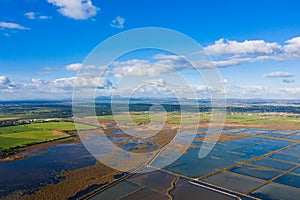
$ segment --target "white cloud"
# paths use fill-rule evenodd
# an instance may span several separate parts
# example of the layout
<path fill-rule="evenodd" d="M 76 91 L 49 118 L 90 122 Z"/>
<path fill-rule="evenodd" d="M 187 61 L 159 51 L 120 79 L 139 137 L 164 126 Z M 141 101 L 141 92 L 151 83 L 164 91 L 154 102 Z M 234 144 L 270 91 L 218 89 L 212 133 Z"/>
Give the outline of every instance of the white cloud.
<path fill-rule="evenodd" d="M 39 84 L 45 84 L 48 82 L 40 79 L 34 78 L 30 81 L 32 81 L 32 83 L 37 84 L 41 85 Z"/>
<path fill-rule="evenodd" d="M 8 77 L 4 76 L 0 76 L 0 92 L 3 93 L 9 93 L 13 92 L 16 87 L 17 89 L 17 85 L 11 81 Z"/>
<path fill-rule="evenodd" d="M 170 60 L 168 59 L 177 60 L 184 59 L 184 56 L 174 55 L 161 54 L 157 54 L 153 56 L 153 59 L 160 60 Z"/>
<path fill-rule="evenodd" d="M 6 85 L 10 83 L 11 83 L 11 82 L 8 77 L 4 76 L 0 76 L 0 86 Z"/>
<path fill-rule="evenodd" d="M 14 87 L 15 91 L 21 90 L 24 91 L 24 90 L 38 93 L 41 92 L 48 92 L 49 94 L 58 93 L 66 93 L 71 94 L 73 90 L 74 87 L 81 88 L 90 89 L 94 89 L 96 88 L 101 89 L 108 88 L 112 86 L 112 84 L 109 79 L 104 78 L 100 78 L 93 76 L 85 77 L 69 77 L 61 78 L 50 81 L 43 80 L 36 78 L 31 79 L 31 81 L 26 83 L 19 84 Z M 1 89 L 1 84 L 0 87 Z"/>
<path fill-rule="evenodd" d="M 99 72 L 105 71 L 107 68 L 106 66 L 102 66 L 98 67 L 94 65 L 89 65 L 85 66 L 81 63 L 75 63 L 68 65 L 64 68 L 71 71 L 87 70 L 99 70 Z"/>
<path fill-rule="evenodd" d="M 19 24 L 6 22 L 0 22 L 0 28 L 9 29 L 17 29 L 24 30 L 28 30 L 30 29 Z"/>
<path fill-rule="evenodd" d="M 94 87 L 101 88 L 106 88 L 112 86 L 112 84 L 108 79 L 102 78 L 104 79 L 100 79 L 97 77 L 72 77 L 68 78 L 63 78 L 57 79 L 51 82 L 51 87 L 63 89 L 68 90 L 73 89 L 74 85 L 75 87 L 86 88 L 96 88 Z"/>
<path fill-rule="evenodd" d="M 264 77 L 269 78 L 287 78 L 294 77 L 295 75 L 295 74 L 288 72 L 272 72 L 270 73 L 264 74 Z"/>
<path fill-rule="evenodd" d="M 27 98 L 31 95 L 36 95 L 33 97 L 39 96 L 42 94 L 48 96 L 46 97 L 52 98 L 53 94 L 58 95 L 70 96 L 72 94 L 74 86 L 78 88 L 90 89 L 94 90 L 95 89 L 105 89 L 111 87 L 112 83 L 108 79 L 104 78 L 100 78 L 95 76 L 90 75 L 85 77 L 71 77 L 61 78 L 50 81 L 43 80 L 38 78 L 34 78 L 28 82 L 24 82 L 16 84 L 9 80 L 9 78 L 5 76 L 0 76 L 0 93 L 22 93 L 31 94 Z"/>
<path fill-rule="evenodd" d="M 49 16 L 42 15 L 37 18 L 41 19 L 51 19 L 53 17 Z"/>
<path fill-rule="evenodd" d="M 29 19 L 35 19 L 35 13 L 33 12 L 28 12 L 23 15 L 25 16 Z"/>
<path fill-rule="evenodd" d="M 215 55 L 250 55 L 248 54 L 257 55 L 265 55 L 274 54 L 280 52 L 282 46 L 274 42 L 273 43 L 269 43 L 262 40 L 247 40 L 243 42 L 241 42 L 229 40 L 219 39 L 221 40 L 214 41 L 216 42 L 212 45 L 205 47 L 204 49 L 207 53 Z"/>
<path fill-rule="evenodd" d="M 277 57 L 263 56 L 259 56 L 255 57 L 232 57 L 219 60 L 204 60 L 196 61 L 198 60 L 192 61 L 192 64 L 197 68 L 212 68 L 214 67 L 223 68 L 231 66 L 239 65 L 245 63 L 252 63 L 262 61 L 266 61 L 271 59 L 276 60 L 282 60 L 282 59 Z"/>
<path fill-rule="evenodd" d="M 78 20 L 82 20 L 87 19 L 96 15 L 99 8 L 98 8 L 94 6 L 91 0 L 47 0 L 48 2 L 60 8 L 57 10 L 63 15 L 70 18 Z"/>
<path fill-rule="evenodd" d="M 171 71 L 175 71 L 195 67 L 199 69 L 207 68 L 220 67 L 226 67 L 240 64 L 249 62 L 262 61 L 269 59 L 264 56 L 260 56 L 256 58 L 233 58 L 229 60 L 219 60 L 215 61 L 207 60 L 199 60 L 191 61 L 191 65 L 183 56 L 173 55 L 161 54 L 157 54 L 152 57 L 155 61 L 137 59 L 133 59 L 125 61 L 116 61 L 112 63 L 113 69 L 110 70 L 110 74 L 115 75 L 118 79 L 124 75 L 141 76 L 154 76 L 159 74 L 166 73 Z"/>
<path fill-rule="evenodd" d="M 72 89 L 75 84 L 83 84 L 82 86 L 88 85 L 87 80 L 83 79 L 80 80 L 75 77 L 71 77 L 69 78 L 63 78 L 57 79 L 52 81 L 51 84 L 52 85 L 56 88 L 68 89 Z M 91 79 L 90 82 L 92 82 Z"/>
<path fill-rule="evenodd" d="M 191 65 L 182 58 L 184 57 L 169 55 L 157 54 L 152 58 L 156 59 L 153 63 L 149 60 L 133 59 L 125 61 L 118 61 L 111 63 L 114 68 L 110 70 L 110 74 L 114 75 L 118 78 L 119 78 L 126 74 L 126 75 L 137 76 L 153 76 L 172 71 L 173 70 L 181 70 L 185 68 L 191 67 Z"/>
<path fill-rule="evenodd" d="M 68 65 L 65 67 L 67 70 L 78 71 L 79 70 L 84 66 L 80 63 L 76 63 Z"/>
<path fill-rule="evenodd" d="M 267 42 L 263 40 L 248 40 L 241 42 L 230 40 L 221 39 L 214 42 L 214 44 L 203 48 L 210 55 L 215 57 L 216 61 L 204 63 L 203 65 L 209 67 L 215 66 L 220 67 L 225 67 L 237 65 L 245 63 L 250 63 L 262 61 L 275 60 L 280 60 L 280 61 L 292 59 L 300 58 L 300 37 L 296 37 L 286 41 L 284 45 L 281 45 L 276 42 Z"/>
<path fill-rule="evenodd" d="M 292 95 L 299 95 L 300 93 L 300 87 L 295 87 L 297 88 L 280 88 L 280 91 L 285 94 Z"/>
<path fill-rule="evenodd" d="M 113 20 L 112 21 L 111 26 L 115 28 L 120 28 L 120 29 L 124 28 L 125 18 L 123 18 L 119 16 L 118 16 Z"/>
<path fill-rule="evenodd" d="M 28 12 L 23 15 L 25 16 L 29 19 L 33 19 L 31 20 L 36 19 L 50 19 L 51 17 L 50 16 L 40 15 L 36 15 L 36 13 L 32 12 Z"/>
<path fill-rule="evenodd" d="M 296 37 L 286 41 L 287 44 L 283 47 L 283 50 L 286 56 L 292 58 L 300 58 L 300 37 Z"/>

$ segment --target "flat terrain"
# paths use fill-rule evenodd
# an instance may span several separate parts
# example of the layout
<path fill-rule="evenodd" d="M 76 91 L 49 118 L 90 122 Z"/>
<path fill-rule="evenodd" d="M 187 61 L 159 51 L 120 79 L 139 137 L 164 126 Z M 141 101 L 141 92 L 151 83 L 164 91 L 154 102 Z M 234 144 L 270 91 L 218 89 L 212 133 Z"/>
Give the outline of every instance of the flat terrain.
<path fill-rule="evenodd" d="M 291 123 L 300 125 L 300 115 L 296 114 L 292 115 L 277 113 L 261 114 L 263 113 L 229 113 L 226 115 L 226 119 L 234 123 L 251 124 L 258 124 L 265 123 L 280 122 L 288 124 L 292 124 Z M 152 120 L 148 112 L 131 112 L 130 114 L 133 120 L 137 123 L 148 122 Z M 197 120 L 197 115 L 201 121 L 207 121 L 211 119 L 211 114 L 207 113 L 196 113 L 190 112 L 192 113 L 184 113 L 190 115 L 190 119 Z M 181 117 L 179 112 L 168 112 L 167 115 L 167 122 L 171 123 L 175 123 L 180 122 Z M 97 119 L 102 120 L 111 120 L 115 119 L 120 120 L 125 120 L 126 118 L 121 113 L 118 115 L 113 115 L 97 116 Z M 152 116 L 154 116 L 154 120 L 161 121 L 162 119 L 161 115 L 156 114 Z"/>
<path fill-rule="evenodd" d="M 197 156 L 202 145 L 202 138 L 207 134 L 204 130 L 200 130 L 193 143 L 193 148 L 190 148 L 187 153 L 170 165 L 161 169 L 159 166 L 174 154 L 162 154 L 155 160 L 146 166 L 159 171 L 146 174 L 138 174 L 102 191 L 92 198 L 94 200 L 107 198 L 112 195 L 117 199 L 138 199 L 145 195 L 156 199 L 181 198 L 189 196 L 189 199 L 197 199 L 200 194 L 207 199 L 253 199 L 260 198 L 265 199 L 296 200 L 300 194 L 300 159 L 299 155 L 300 149 L 300 130 L 283 130 L 248 128 L 225 128 L 221 137 L 227 138 L 219 140 L 207 157 L 201 159 Z M 211 188 L 207 192 L 204 188 Z"/>
<path fill-rule="evenodd" d="M 35 108 L 25 106 L 6 109 L 4 114 L 0 115 L 0 122 L 6 120 L 30 121 L 31 124 L 8 126 L 0 128 L 0 150 L 4 152 L 13 150 L 13 154 L 0 162 L 1 187 L 0 196 L 9 199 L 83 199 L 96 195 L 94 199 L 108 199 L 105 197 L 115 197 L 121 199 L 140 199 L 146 196 L 153 199 L 191 198 L 200 195 L 209 199 L 248 199 L 272 197 L 272 199 L 291 199 L 299 194 L 299 172 L 300 166 L 299 159 L 300 115 L 296 113 L 270 112 L 228 112 L 225 121 L 225 127 L 213 150 L 206 158 L 199 159 L 198 154 L 205 138 L 213 137 L 213 133 L 206 132 L 211 116 L 208 112 L 195 112 L 185 113 L 183 119 L 178 111 L 167 111 L 166 116 L 160 112 L 150 115 L 146 110 L 130 112 L 130 122 L 122 112 L 113 116 L 109 114 L 109 108 L 102 116 L 82 118 L 82 124 L 77 124 L 78 129 L 85 130 L 92 135 L 96 133 L 98 128 L 97 121 L 106 135 L 114 144 L 127 151 L 138 153 L 151 153 L 164 146 L 177 134 L 180 141 L 184 144 L 189 135 L 182 133 L 176 133 L 181 122 L 187 129 L 199 121 L 197 135 L 190 146 L 179 159 L 169 166 L 159 169 L 165 159 L 175 156 L 179 146 L 175 147 L 170 155 L 162 154 L 146 166 L 159 171 L 138 175 L 126 174 L 110 168 L 99 162 L 87 151 L 77 135 L 75 126 L 70 117 L 70 108 L 61 106 L 52 108 L 43 107 Z M 126 130 L 132 134 L 141 132 L 152 137 L 143 139 L 136 139 L 131 135 L 127 135 Z M 39 121 L 53 121 L 42 123 L 32 122 L 35 118 Z M 62 117 L 66 114 L 66 118 L 55 118 Z M 162 128 L 156 125 L 163 124 Z"/>
<path fill-rule="evenodd" d="M 264 199 L 268 198 L 273 199 L 297 199 L 300 193 L 300 177 L 298 172 L 300 168 L 299 151 L 300 153 L 300 120 L 298 115 L 290 115 L 279 113 L 248 113 L 244 114 L 238 113 L 229 113 L 226 118 L 225 123 L 225 127 L 216 145 L 213 150 L 207 157 L 202 159 L 197 157 L 205 136 L 209 139 L 213 133 L 207 133 L 206 129 L 211 116 L 207 113 L 200 113 L 200 117 L 194 113 L 190 113 L 189 122 L 185 123 L 186 126 L 194 121 L 200 120 L 198 133 L 192 145 L 187 152 L 174 163 L 161 170 L 159 166 L 169 157 L 174 155 L 174 151 L 169 155 L 162 155 L 153 162 L 146 166 L 159 170 L 161 175 L 157 176 L 158 172 L 154 172 L 147 175 L 136 175 L 132 178 L 127 179 L 99 193 L 93 199 L 104 199 L 112 195 L 118 199 L 138 199 L 147 196 L 159 199 L 177 198 L 186 196 L 189 192 L 191 199 L 196 196 L 190 193 L 206 195 L 209 199 L 214 198 L 251 199 L 260 198 Z M 131 113 L 131 117 L 136 125 L 143 127 L 154 121 L 159 122 L 163 121 L 160 115 L 152 115 L 151 117 L 146 113 Z M 121 115 L 115 116 L 99 116 L 97 118 L 104 127 L 109 127 L 109 124 L 116 126 L 115 120 L 121 123 L 127 120 Z M 176 129 L 181 121 L 181 116 L 177 113 L 168 113 L 165 125 L 167 127 Z M 171 176 L 172 178 L 168 180 L 168 184 L 163 187 L 158 187 L 165 176 Z M 221 192 L 209 193 L 203 190 L 205 186 Z M 195 187 L 195 183 L 202 186 Z M 229 194 L 221 197 L 220 194 Z M 182 136 L 183 141 L 186 136 Z"/>
<path fill-rule="evenodd" d="M 70 122 L 47 122 L 43 123 L 36 123 L 25 125 L 14 126 L 6 127 L 0 127 L 0 149 L 6 149 L 23 146 L 34 143 L 38 143 L 58 139 L 65 138 L 71 136 L 65 131 L 72 131 L 76 130 L 74 123 Z M 96 128 L 89 125 L 79 124 L 78 127 L 81 130 L 91 129 Z"/>

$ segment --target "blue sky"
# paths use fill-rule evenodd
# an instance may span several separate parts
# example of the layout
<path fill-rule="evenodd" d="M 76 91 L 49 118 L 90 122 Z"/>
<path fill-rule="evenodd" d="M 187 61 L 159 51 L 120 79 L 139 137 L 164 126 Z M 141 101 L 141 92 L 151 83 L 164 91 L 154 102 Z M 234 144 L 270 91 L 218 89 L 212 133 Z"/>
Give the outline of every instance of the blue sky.
<path fill-rule="evenodd" d="M 123 31 L 141 27 L 162 27 L 176 30 L 191 37 L 201 44 L 216 62 L 224 81 L 228 97 L 239 98 L 300 98 L 300 92 L 300 38 L 300 1 L 244 1 L 236 0 L 218 1 L 214 0 L 210 1 L 173 1 L 168 0 L 160 1 L 132 0 L 128 1 L 120 0 L 85 0 L 0 0 L 0 100 L 43 98 L 53 98 L 62 99 L 71 97 L 71 85 L 77 70 L 69 66 L 75 63 L 79 66 L 92 49 L 102 41 L 114 35 Z M 141 60 L 155 55 L 142 57 L 146 52 L 136 57 Z M 133 55 L 121 59 L 131 59 Z"/>

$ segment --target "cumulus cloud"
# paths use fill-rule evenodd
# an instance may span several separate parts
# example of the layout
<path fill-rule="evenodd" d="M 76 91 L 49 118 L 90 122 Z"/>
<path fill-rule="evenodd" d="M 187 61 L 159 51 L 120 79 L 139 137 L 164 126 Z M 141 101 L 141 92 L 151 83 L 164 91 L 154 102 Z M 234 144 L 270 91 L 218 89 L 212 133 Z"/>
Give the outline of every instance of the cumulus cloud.
<path fill-rule="evenodd" d="M 109 80 L 104 78 L 100 79 L 97 77 L 71 77 L 67 78 L 63 78 L 57 79 L 53 81 L 49 84 L 52 84 L 50 85 L 56 88 L 67 89 L 65 90 L 72 89 L 75 85 L 75 87 L 86 88 L 96 88 L 96 87 L 101 89 L 103 88 L 107 88 L 111 86 L 112 86 L 112 84 Z"/>
<path fill-rule="evenodd" d="M 276 42 L 267 42 L 263 40 L 248 40 L 241 42 L 230 40 L 221 39 L 214 42 L 215 43 L 203 48 L 209 55 L 216 57 L 216 61 L 212 62 L 207 62 L 208 68 L 214 65 L 218 67 L 225 67 L 247 63 L 272 60 L 286 60 L 291 59 L 300 58 L 300 37 L 296 37 L 284 42 L 286 43 L 282 45 Z"/>
<path fill-rule="evenodd" d="M 0 22 L 0 28 L 9 29 L 17 29 L 24 30 L 28 30 L 30 29 L 19 24 L 7 22 Z"/>
<path fill-rule="evenodd" d="M 120 29 L 124 28 L 125 18 L 123 18 L 119 16 L 116 17 L 116 18 L 112 20 L 111 25 L 112 27 L 116 28 L 120 28 Z"/>
<path fill-rule="evenodd" d="M 287 44 L 283 46 L 283 50 L 285 55 L 290 58 L 300 58 L 300 37 L 296 37 L 286 41 Z"/>
<path fill-rule="evenodd" d="M 43 15 L 37 15 L 36 13 L 32 12 L 28 12 L 23 15 L 27 17 L 27 18 L 32 20 L 37 19 L 49 19 L 52 17 Z"/>
<path fill-rule="evenodd" d="M 27 94 L 31 94 L 27 97 L 33 98 L 30 95 L 40 96 L 42 94 L 52 99 L 52 94 L 58 95 L 71 96 L 74 87 L 81 89 L 81 88 L 86 89 L 108 89 L 113 85 L 109 79 L 96 77 L 92 75 L 84 77 L 66 77 L 48 81 L 37 78 L 34 78 L 29 81 L 23 82 L 17 84 L 9 80 L 9 78 L 5 76 L 0 76 L 0 93 L 24 93 L 25 90 Z"/>
<path fill-rule="evenodd" d="M 172 71 L 173 70 L 180 70 L 192 66 L 187 62 L 180 56 L 166 55 L 159 54 L 152 57 L 156 60 L 154 61 L 137 59 L 133 59 L 125 61 L 116 61 L 112 63 L 113 70 L 112 68 L 109 72 L 119 78 L 126 74 L 126 75 L 139 76 L 153 76 Z"/>
<path fill-rule="evenodd" d="M 58 12 L 59 12 L 64 16 L 77 20 L 82 20 L 87 19 L 96 15 L 99 8 L 95 7 L 92 2 L 91 0 L 47 0 L 48 2 L 58 7 L 59 7 Z"/>
<path fill-rule="evenodd" d="M 0 91 L 1 93 L 8 92 L 12 92 L 17 86 L 16 84 L 11 81 L 8 77 L 4 76 L 0 76 Z"/>
<path fill-rule="evenodd" d="M 154 79 L 150 80 L 146 80 L 142 82 L 144 82 L 144 85 L 142 85 L 136 89 L 134 91 L 134 95 L 137 97 L 168 97 L 172 95 L 168 87 L 169 85 L 165 80 L 161 79 Z M 130 94 L 133 92 L 128 88 L 118 88 L 119 92 L 120 90 L 120 95 L 125 95 Z"/>
<path fill-rule="evenodd" d="M 115 67 L 109 72 L 119 78 L 126 74 L 126 75 L 141 76 L 154 76 L 159 74 L 166 73 L 173 71 L 181 70 L 194 67 L 199 69 L 208 68 L 219 67 L 219 68 L 231 66 L 249 62 L 262 61 L 267 59 L 264 55 L 256 58 L 235 58 L 228 60 L 219 60 L 215 61 L 209 60 L 197 60 L 191 61 L 191 63 L 187 62 L 183 56 L 163 54 L 157 54 L 152 57 L 154 61 L 138 59 L 133 59 L 125 61 L 116 61 L 112 63 L 112 67 Z"/>
<path fill-rule="evenodd" d="M 205 47 L 204 50 L 210 54 L 217 55 L 247 55 L 251 54 L 256 55 L 267 55 L 276 53 L 280 52 L 282 46 L 274 42 L 273 43 L 269 43 L 262 40 L 247 40 L 243 42 L 241 42 L 230 40 L 221 39 L 216 41 L 214 41 L 216 42 L 212 45 Z"/>
<path fill-rule="evenodd" d="M 84 66 L 80 63 L 76 63 L 68 65 L 65 67 L 67 70 L 78 71 L 79 70 Z"/>
<path fill-rule="evenodd" d="M 219 60 L 215 61 L 209 60 L 197 60 L 191 61 L 191 63 L 187 62 L 183 56 L 162 54 L 157 54 L 152 57 L 155 61 L 146 60 L 138 59 L 133 59 L 125 61 L 116 61 L 111 65 L 115 68 L 110 72 L 120 79 L 124 74 L 138 76 L 146 76 L 144 75 L 154 76 L 162 73 L 166 73 L 175 70 L 180 70 L 188 68 L 192 68 L 193 66 L 199 69 L 208 68 L 219 67 L 219 68 L 231 66 L 249 62 L 254 62 L 259 60 L 261 61 L 266 60 L 265 56 L 261 56 L 256 58 L 235 58 L 228 60 Z"/>
<path fill-rule="evenodd" d="M 0 76 L 0 86 L 6 85 L 10 83 L 11 83 L 11 82 L 8 77 L 4 76 Z"/>
<path fill-rule="evenodd" d="M 40 79 L 34 78 L 30 81 L 32 81 L 32 83 L 39 84 L 45 84 L 49 82 L 45 81 Z"/>
<path fill-rule="evenodd" d="M 294 73 L 286 72 L 272 72 L 270 73 L 264 74 L 264 77 L 269 78 L 287 78 L 294 77 L 295 75 Z"/>
<path fill-rule="evenodd" d="M 87 65 L 85 66 L 81 63 L 75 63 L 68 65 L 64 68 L 71 71 L 87 70 L 99 70 L 100 72 L 105 70 L 108 68 L 105 66 L 100 66 L 98 67 L 94 65 Z"/>

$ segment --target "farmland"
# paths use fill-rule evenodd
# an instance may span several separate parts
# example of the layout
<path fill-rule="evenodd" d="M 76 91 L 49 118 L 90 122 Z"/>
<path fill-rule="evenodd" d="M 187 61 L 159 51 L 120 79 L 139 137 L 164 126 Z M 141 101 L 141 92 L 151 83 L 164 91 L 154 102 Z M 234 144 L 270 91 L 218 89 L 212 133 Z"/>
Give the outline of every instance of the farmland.
<path fill-rule="evenodd" d="M 197 110 L 192 108 L 185 112 L 180 112 L 176 104 L 164 104 L 165 113 L 159 112 L 149 112 L 150 104 L 130 104 L 130 115 L 120 104 L 120 109 L 112 116 L 111 108 L 105 103 L 96 105 L 96 116 L 90 116 L 84 113 L 85 106 L 82 110 L 81 124 L 74 124 L 70 110 L 71 104 L 26 104 L 3 105 L 0 109 L 0 136 L 1 168 L 0 175 L 7 173 L 16 175 L 3 178 L 1 184 L 4 188 L 0 192 L 0 196 L 9 199 L 39 199 L 49 197 L 57 199 L 73 199 L 89 197 L 99 193 L 100 197 L 107 195 L 111 196 L 110 191 L 127 184 L 136 186 L 135 192 L 128 191 L 127 195 L 137 195 L 146 191 L 152 191 L 151 187 L 148 188 L 148 181 L 159 184 L 164 177 L 168 179 L 167 184 L 172 186 L 163 193 L 167 196 L 180 195 L 181 185 L 176 183 L 184 181 L 188 188 L 194 187 L 187 181 L 191 180 L 204 182 L 217 189 L 231 193 L 250 198 L 268 195 L 267 189 L 273 185 L 282 189 L 290 187 L 290 196 L 298 193 L 292 180 L 289 176 L 296 178 L 299 164 L 295 157 L 299 151 L 300 117 L 297 103 L 282 107 L 265 105 L 228 105 L 224 125 L 224 129 L 216 145 L 207 158 L 198 159 L 198 153 L 205 139 L 214 139 L 214 135 L 206 131 L 212 116 L 210 109 L 201 108 Z M 155 178 L 145 179 L 146 183 L 140 182 L 144 176 L 128 174 L 112 169 L 97 161 L 86 148 L 85 144 L 94 144 L 104 148 L 106 144 L 101 143 L 102 136 L 97 135 L 98 127 L 92 126 L 98 122 L 107 137 L 115 145 L 129 152 L 138 153 L 151 153 L 165 145 L 177 134 L 180 145 L 171 147 L 172 155 L 179 155 L 179 147 L 191 136 L 183 133 L 176 133 L 180 124 L 187 130 L 199 122 L 197 134 L 190 146 L 175 163 L 162 169 L 157 169 L 169 156 L 162 154 L 147 166 L 159 171 L 144 175 Z M 245 183 L 242 188 L 233 188 L 221 180 L 228 178 L 232 181 L 243 179 Z M 277 158 L 286 165 L 291 164 L 292 168 L 284 171 L 276 168 L 273 164 Z M 136 139 L 131 135 L 137 133 L 148 135 L 158 133 L 148 138 Z M 263 169 L 265 162 L 271 167 L 262 173 L 263 177 L 256 174 Z M 76 128 L 83 131 L 80 140 L 77 135 Z M 279 175 L 269 180 L 264 177 L 270 174 Z M 123 195 L 114 191 L 112 195 Z M 139 186 L 147 188 L 139 191 Z M 283 159 L 291 159 L 289 162 Z M 292 112 L 288 112 L 293 107 Z M 248 178 L 243 175 L 247 174 Z"/>
<path fill-rule="evenodd" d="M 76 130 L 74 123 L 70 122 L 49 122 L 45 123 L 34 123 L 26 125 L 13 126 L 9 127 L 0 127 L 0 149 L 6 149 L 18 147 L 25 146 L 29 144 L 39 143 L 59 139 L 70 137 L 70 135 L 65 131 L 72 131 Z M 92 129 L 95 127 L 81 124 L 77 127 L 82 130 Z"/>

